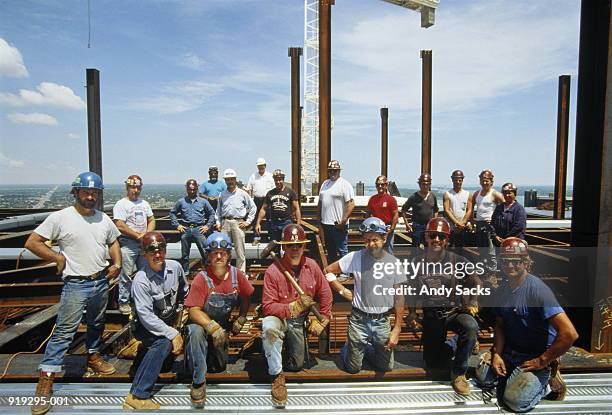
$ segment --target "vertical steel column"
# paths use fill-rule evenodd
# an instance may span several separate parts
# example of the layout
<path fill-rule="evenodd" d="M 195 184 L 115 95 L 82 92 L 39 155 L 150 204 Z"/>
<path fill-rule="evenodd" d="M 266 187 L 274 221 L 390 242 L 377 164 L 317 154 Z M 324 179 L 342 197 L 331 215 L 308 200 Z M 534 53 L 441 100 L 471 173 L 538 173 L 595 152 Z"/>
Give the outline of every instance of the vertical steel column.
<path fill-rule="evenodd" d="M 381 121 L 381 175 L 388 176 L 388 108 L 384 107 L 380 109 Z"/>
<path fill-rule="evenodd" d="M 557 129 L 556 164 L 555 171 L 554 205 L 553 216 L 554 219 L 564 219 L 565 215 L 566 195 L 567 163 L 568 133 L 569 125 L 570 89 L 571 75 L 559 75 L 558 98 Z"/>
<path fill-rule="evenodd" d="M 301 116 L 300 95 L 300 57 L 302 54 L 302 48 L 298 47 L 290 47 L 288 50 L 288 55 L 291 59 L 291 153 L 291 166 L 292 188 L 298 195 L 298 200 L 301 200 L 301 124 L 300 120 Z"/>
<path fill-rule="evenodd" d="M 432 108 L 432 50 L 421 50 L 422 68 L 422 137 L 421 160 L 421 173 L 431 173 L 431 130 Z"/>
<path fill-rule="evenodd" d="M 327 166 L 331 158 L 331 7 L 335 2 L 335 0 L 320 0 L 319 3 L 319 184 L 322 184 L 327 178 Z"/>
<path fill-rule="evenodd" d="M 103 178 L 102 169 L 101 131 L 100 102 L 100 90 L 99 71 L 96 69 L 87 68 L 86 73 L 87 103 L 88 137 L 89 165 L 89 170 L 98 174 Z M 102 210 L 104 205 L 103 194 L 100 194 L 96 208 Z"/>

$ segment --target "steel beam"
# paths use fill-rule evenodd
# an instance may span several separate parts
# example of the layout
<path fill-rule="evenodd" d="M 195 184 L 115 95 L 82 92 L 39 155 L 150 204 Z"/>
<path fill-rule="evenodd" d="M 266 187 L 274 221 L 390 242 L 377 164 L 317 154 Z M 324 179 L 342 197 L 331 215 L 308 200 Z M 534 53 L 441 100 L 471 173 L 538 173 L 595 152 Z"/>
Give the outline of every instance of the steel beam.
<path fill-rule="evenodd" d="M 298 200 L 301 200 L 301 117 L 300 94 L 300 57 L 303 51 L 301 47 L 290 47 L 288 50 L 288 55 L 291 59 L 291 166 L 292 188 L 298 195 Z"/>
<path fill-rule="evenodd" d="M 381 175 L 388 176 L 388 108 L 384 107 L 380 109 L 381 121 Z"/>
<path fill-rule="evenodd" d="M 331 7 L 335 2 L 335 0 L 320 0 L 319 3 L 319 187 L 327 178 L 327 166 L 331 158 Z"/>
<path fill-rule="evenodd" d="M 99 71 L 96 69 L 86 68 L 87 108 L 88 132 L 89 166 L 89 170 L 98 174 L 103 178 L 102 169 L 101 129 L 100 104 L 100 88 Z M 98 198 L 96 208 L 101 210 L 103 206 L 103 193 L 101 192 Z"/>
<path fill-rule="evenodd" d="M 422 137 L 421 160 L 421 174 L 426 173 L 431 173 L 431 130 L 432 108 L 432 50 L 421 50 L 422 68 Z"/>
<path fill-rule="evenodd" d="M 567 165 L 568 136 L 569 126 L 570 88 L 571 75 L 559 75 L 558 98 L 557 127 L 557 137 L 556 156 L 555 179 L 554 200 L 553 219 L 565 219 L 566 195 Z"/>

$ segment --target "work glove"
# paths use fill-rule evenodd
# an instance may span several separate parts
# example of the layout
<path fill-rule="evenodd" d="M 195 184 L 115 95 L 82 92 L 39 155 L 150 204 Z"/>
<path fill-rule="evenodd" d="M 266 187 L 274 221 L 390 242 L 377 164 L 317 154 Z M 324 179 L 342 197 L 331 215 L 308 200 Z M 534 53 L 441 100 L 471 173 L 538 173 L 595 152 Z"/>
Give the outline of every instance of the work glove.
<path fill-rule="evenodd" d="M 231 332 L 235 335 L 238 335 L 243 327 L 247 320 L 245 316 L 240 315 L 235 319 L 233 323 Z"/>
<path fill-rule="evenodd" d="M 321 334 L 325 329 L 329 323 L 329 319 L 325 318 L 324 318 L 322 322 L 315 318 L 311 322 L 308 328 L 309 335 L 310 334 L 319 337 Z"/>
<path fill-rule="evenodd" d="M 462 311 L 474 317 L 476 316 L 479 310 L 478 306 L 470 305 L 472 306 L 466 306 L 462 308 Z"/>
<path fill-rule="evenodd" d="M 410 330 L 421 331 L 422 329 L 422 324 L 418 321 L 416 312 L 410 312 L 407 316 L 406 314 L 405 321 L 407 326 Z"/>
<path fill-rule="evenodd" d="M 226 332 L 216 321 L 212 320 L 208 325 L 206 325 L 205 329 L 208 335 L 212 337 L 213 345 L 214 347 L 219 349 L 222 348 L 226 341 Z"/>
<path fill-rule="evenodd" d="M 309 295 L 303 294 L 296 300 L 290 303 L 289 304 L 289 309 L 291 317 L 294 318 L 299 316 L 309 309 L 315 303 L 313 299 Z"/>

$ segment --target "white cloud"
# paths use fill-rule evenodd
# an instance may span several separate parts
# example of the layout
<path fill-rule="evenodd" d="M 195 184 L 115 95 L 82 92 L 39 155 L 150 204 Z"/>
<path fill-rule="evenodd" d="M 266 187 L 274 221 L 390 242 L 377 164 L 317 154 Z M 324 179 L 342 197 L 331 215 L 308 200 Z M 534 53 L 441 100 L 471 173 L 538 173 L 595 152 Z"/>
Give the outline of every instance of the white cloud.
<path fill-rule="evenodd" d="M 67 138 L 71 139 L 76 140 L 80 138 L 79 135 L 78 135 L 74 133 L 68 133 L 67 136 Z"/>
<path fill-rule="evenodd" d="M 21 89 L 19 95 L 8 93 L 0 93 L 0 103 L 4 103 L 11 106 L 20 107 L 31 105 L 49 106 L 73 109 L 82 109 L 86 108 L 85 102 L 68 87 L 50 82 L 43 82 L 37 87 L 37 91 Z"/>
<path fill-rule="evenodd" d="M 23 61 L 23 58 L 20 51 L 2 38 L 0 38 L 0 76 L 15 77 L 26 77 L 29 75 L 26 67 Z"/>
<path fill-rule="evenodd" d="M 9 158 L 2 153 L 0 153 L 0 166 L 15 168 L 19 168 L 24 167 L 25 163 L 23 161 L 17 160 L 13 160 Z"/>
<path fill-rule="evenodd" d="M 201 71 L 204 69 L 207 64 L 208 63 L 193 52 L 189 52 L 184 55 L 179 63 L 180 66 L 186 67 L 194 70 Z"/>
<path fill-rule="evenodd" d="M 158 96 L 148 97 L 126 104 L 129 109 L 152 111 L 163 114 L 181 113 L 199 108 L 203 104 L 211 97 L 220 93 L 223 89 L 222 85 L 198 81 L 191 81 L 187 82 L 169 85 L 163 88 L 163 94 Z"/>
<path fill-rule="evenodd" d="M 18 124 L 31 124 L 52 125 L 56 125 L 58 124 L 57 120 L 53 117 L 49 115 L 41 113 L 12 113 L 7 115 L 7 118 L 12 122 Z"/>

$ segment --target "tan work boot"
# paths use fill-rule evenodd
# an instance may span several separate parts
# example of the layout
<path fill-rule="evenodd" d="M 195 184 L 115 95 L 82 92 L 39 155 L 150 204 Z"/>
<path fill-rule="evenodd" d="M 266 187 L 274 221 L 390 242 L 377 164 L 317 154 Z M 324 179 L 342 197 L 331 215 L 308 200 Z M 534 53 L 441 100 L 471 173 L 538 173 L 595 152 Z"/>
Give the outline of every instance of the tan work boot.
<path fill-rule="evenodd" d="M 90 354 L 87 361 L 88 369 L 99 374 L 108 375 L 112 374 L 116 372 L 116 368 L 111 364 L 105 361 L 100 354 L 101 353 L 95 352 L 97 353 Z"/>
<path fill-rule="evenodd" d="M 203 406 L 206 398 L 206 384 L 205 382 L 199 385 L 192 384 L 190 390 L 190 395 L 191 401 L 194 406 L 199 407 Z"/>
<path fill-rule="evenodd" d="M 288 396 L 285 381 L 284 373 L 280 371 L 280 373 L 272 377 L 271 393 L 272 399 L 274 406 L 279 407 L 283 407 L 286 405 Z"/>
<path fill-rule="evenodd" d="M 35 399 L 35 404 L 31 408 L 31 413 L 34 415 L 42 415 L 48 412 L 51 408 L 52 386 L 53 388 L 54 373 L 40 371 L 38 383 L 36 388 L 35 397 L 38 398 L 43 398 L 41 399 Z"/>
<path fill-rule="evenodd" d="M 465 396 L 470 395 L 470 387 L 465 375 L 457 375 L 451 372 L 451 385 L 455 392 L 460 395 Z"/>
<path fill-rule="evenodd" d="M 158 410 L 161 406 L 156 402 L 151 399 L 141 399 L 137 398 L 130 393 L 129 393 L 125 399 L 123 405 L 123 410 Z"/>
<path fill-rule="evenodd" d="M 557 359 L 551 363 L 551 376 L 549 381 L 549 385 L 551 389 L 551 393 L 546 398 L 550 400 L 560 401 L 564 400 L 566 393 L 567 389 L 566 384 L 561 375 L 560 370 L 560 363 L 559 359 Z"/>
<path fill-rule="evenodd" d="M 120 304 L 118 308 L 118 311 L 123 315 L 127 315 L 129 316 L 132 312 L 132 308 L 131 308 L 130 304 Z"/>

